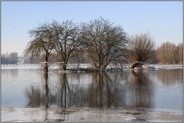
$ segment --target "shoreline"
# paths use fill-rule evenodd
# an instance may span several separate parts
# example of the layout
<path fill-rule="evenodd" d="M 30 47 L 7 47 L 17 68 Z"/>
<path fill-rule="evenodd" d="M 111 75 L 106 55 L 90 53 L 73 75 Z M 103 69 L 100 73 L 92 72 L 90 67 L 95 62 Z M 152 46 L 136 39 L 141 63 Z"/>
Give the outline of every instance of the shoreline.
<path fill-rule="evenodd" d="M 2 107 L 1 114 L 2 122 L 62 122 L 60 121 L 69 122 L 128 122 L 132 121 L 151 122 L 182 122 L 183 120 L 183 114 L 178 112 L 155 111 L 150 109 L 141 108 L 135 109 L 109 109 L 89 108 L 85 107 L 81 108 L 74 108 L 74 107 L 63 109 L 65 108 L 57 108 L 55 107 L 46 109 L 42 107 L 43 108 L 18 108 Z"/>
<path fill-rule="evenodd" d="M 183 64 L 151 64 L 147 65 L 143 65 L 142 69 L 145 70 L 152 70 L 169 69 L 183 69 Z M 42 65 L 40 64 L 22 64 L 14 65 L 8 64 L 10 65 L 1 64 L 1 69 L 36 69 L 40 70 Z M 82 70 L 89 70 L 87 69 L 94 71 L 94 70 L 89 67 L 89 64 L 80 64 L 80 67 L 75 67 L 78 65 L 74 64 L 69 64 L 67 69 L 70 70 L 77 70 L 75 69 Z M 112 67 L 107 67 L 106 71 L 117 71 L 132 70 L 128 67 L 130 67 L 127 63 L 127 65 L 125 64 L 123 68 L 114 67 L 110 66 Z M 56 70 L 60 71 L 58 65 L 52 64 L 54 65 L 50 65 L 49 68 L 51 70 Z M 135 69 L 136 71 L 136 68 Z"/>

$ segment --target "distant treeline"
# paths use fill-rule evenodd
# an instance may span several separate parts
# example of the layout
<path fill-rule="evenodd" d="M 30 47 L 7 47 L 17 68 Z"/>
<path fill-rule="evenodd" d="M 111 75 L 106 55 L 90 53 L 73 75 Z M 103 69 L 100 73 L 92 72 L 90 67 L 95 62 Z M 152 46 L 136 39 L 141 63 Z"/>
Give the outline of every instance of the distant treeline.
<path fill-rule="evenodd" d="M 156 51 L 156 55 L 157 63 L 166 64 L 182 64 L 183 62 L 183 43 L 177 44 L 177 45 L 173 43 L 167 42 L 164 43 L 159 47 L 158 48 Z"/>
<path fill-rule="evenodd" d="M 11 52 L 13 53 L 8 54 L 10 53 L 2 54 L 1 57 L 1 64 L 17 64 L 18 62 L 18 53 L 16 52 Z"/>

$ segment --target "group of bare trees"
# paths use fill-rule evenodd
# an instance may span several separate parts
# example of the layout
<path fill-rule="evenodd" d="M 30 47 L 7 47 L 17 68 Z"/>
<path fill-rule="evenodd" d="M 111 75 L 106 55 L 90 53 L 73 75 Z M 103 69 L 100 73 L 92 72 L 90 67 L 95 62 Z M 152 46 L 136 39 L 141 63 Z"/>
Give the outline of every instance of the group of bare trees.
<path fill-rule="evenodd" d="M 176 64 L 180 63 L 179 64 L 183 63 L 183 43 L 181 43 L 177 45 L 173 44 L 175 43 L 166 42 L 164 43 L 159 47 L 158 47 L 156 55 L 157 55 L 158 62 L 164 64 Z"/>
<path fill-rule="evenodd" d="M 128 36 L 121 26 L 114 25 L 112 22 L 101 17 L 102 18 L 92 20 L 88 23 L 77 24 L 72 21 L 64 21 L 61 23 L 54 21 L 53 22 L 41 25 L 38 27 L 29 31 L 29 33 L 32 38 L 24 52 L 28 56 L 35 58 L 41 58 L 45 64 L 44 71 L 48 72 L 48 66 L 49 58 L 51 62 L 55 61 L 60 63 L 61 69 L 65 71 L 69 62 L 73 61 L 82 62 L 86 61 L 92 63 L 94 69 L 104 71 L 109 64 L 121 65 L 125 63 L 145 62 L 158 63 L 182 63 L 182 44 L 176 46 L 170 43 L 169 42 L 165 43 L 156 50 L 155 47 L 155 43 L 152 37 L 147 33 L 143 33 L 135 35 L 128 37 Z"/>
<path fill-rule="evenodd" d="M 61 24 L 55 21 L 51 22 L 53 23 L 48 24 L 44 24 L 36 28 L 29 31 L 30 36 L 33 37 L 33 40 L 28 43 L 28 47 L 24 51 L 26 55 L 30 55 L 33 57 L 41 57 L 44 59 L 45 65 L 45 69 L 44 71 L 48 72 L 48 63 L 49 57 L 53 54 L 57 54 L 57 60 L 62 64 L 63 70 L 66 70 L 66 65 L 69 59 L 73 57 L 75 55 L 74 52 L 76 52 L 78 50 L 79 46 L 79 38 L 78 32 L 79 34 L 78 27 L 71 21 L 66 21 Z"/>
<path fill-rule="evenodd" d="M 55 54 L 57 57 L 57 62 L 60 62 L 62 69 L 66 71 L 66 66 L 70 59 L 75 58 L 80 58 L 86 51 L 95 69 L 100 70 L 105 70 L 109 63 L 119 63 L 126 60 L 125 59 L 127 44 L 127 38 L 126 34 L 121 26 L 116 26 L 109 21 L 102 18 L 93 20 L 88 23 L 82 23 L 79 27 L 71 21 L 65 21 L 61 24 L 55 21 L 49 24 L 44 24 L 36 28 L 29 31 L 30 36 L 34 38 L 28 43 L 27 47 L 24 52 L 24 53 L 33 57 L 43 57 L 45 64 L 45 69 L 44 71 L 48 72 L 48 60 L 51 55 Z"/>

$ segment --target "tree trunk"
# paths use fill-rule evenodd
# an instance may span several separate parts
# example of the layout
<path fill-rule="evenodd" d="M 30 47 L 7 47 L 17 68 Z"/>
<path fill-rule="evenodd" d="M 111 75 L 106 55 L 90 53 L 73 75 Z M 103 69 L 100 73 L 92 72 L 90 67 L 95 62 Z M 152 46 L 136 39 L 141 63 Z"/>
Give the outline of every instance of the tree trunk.
<path fill-rule="evenodd" d="M 62 64 L 64 65 L 62 66 L 64 71 L 66 71 L 66 66 L 67 68 L 66 64 Z"/>
<path fill-rule="evenodd" d="M 44 72 L 46 72 L 47 74 L 48 70 L 48 59 L 49 55 L 50 54 L 46 53 L 45 59 Z"/>
<path fill-rule="evenodd" d="M 67 63 L 62 62 L 60 65 L 60 70 L 65 71 L 66 71 L 67 65 Z"/>
<path fill-rule="evenodd" d="M 44 67 L 44 72 L 46 72 L 47 74 L 48 70 L 48 63 L 46 61 Z"/>

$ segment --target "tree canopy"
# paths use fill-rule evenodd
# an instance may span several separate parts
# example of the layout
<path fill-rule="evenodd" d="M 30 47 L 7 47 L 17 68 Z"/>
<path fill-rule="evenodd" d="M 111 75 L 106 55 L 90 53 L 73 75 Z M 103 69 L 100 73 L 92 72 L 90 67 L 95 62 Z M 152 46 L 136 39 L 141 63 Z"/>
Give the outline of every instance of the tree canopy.
<path fill-rule="evenodd" d="M 100 70 L 105 70 L 108 64 L 115 62 L 118 63 L 123 63 L 121 62 L 125 60 L 126 45 L 128 41 L 127 40 L 126 34 L 121 26 L 116 26 L 108 20 L 106 20 L 102 18 L 98 19 L 96 19 L 91 21 L 88 23 L 83 23 L 81 28 L 82 38 L 82 43 L 84 47 L 88 52 L 93 64 L 95 67 L 96 68 Z"/>
<path fill-rule="evenodd" d="M 130 62 L 134 62 L 136 61 L 141 62 L 145 62 L 151 58 L 155 52 L 155 44 L 152 37 L 147 33 L 143 34 L 138 34 L 131 37 L 130 36 L 129 49 L 129 58 Z"/>
<path fill-rule="evenodd" d="M 34 38 L 28 43 L 27 47 L 24 52 L 27 55 L 31 55 L 33 57 L 39 57 L 43 56 L 44 58 L 45 65 L 44 70 L 44 71 L 48 72 L 48 66 L 47 64 L 49 56 L 51 53 L 54 47 L 53 42 L 54 40 L 53 39 L 52 32 L 50 24 L 44 24 L 36 28 L 29 31 L 29 35 Z"/>
<path fill-rule="evenodd" d="M 65 70 L 66 70 L 66 66 L 69 60 L 74 57 L 76 56 L 77 52 L 79 52 L 80 41 L 79 39 L 80 35 L 80 31 L 78 27 L 78 26 L 71 21 L 67 21 L 69 20 L 65 21 L 61 24 L 55 21 L 51 26 L 53 27 L 53 36 L 55 40 L 54 41 L 54 48 L 58 55 L 58 59 L 60 63 L 61 61 L 62 69 Z"/>

